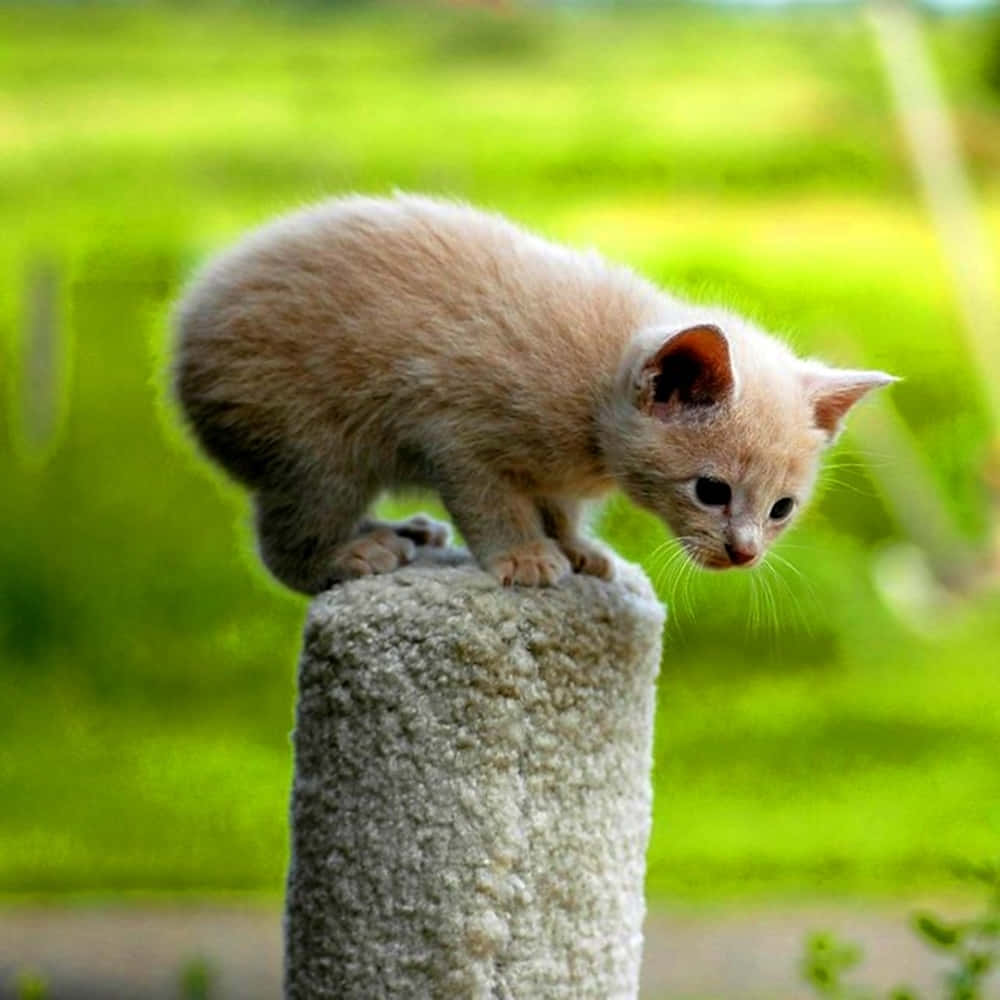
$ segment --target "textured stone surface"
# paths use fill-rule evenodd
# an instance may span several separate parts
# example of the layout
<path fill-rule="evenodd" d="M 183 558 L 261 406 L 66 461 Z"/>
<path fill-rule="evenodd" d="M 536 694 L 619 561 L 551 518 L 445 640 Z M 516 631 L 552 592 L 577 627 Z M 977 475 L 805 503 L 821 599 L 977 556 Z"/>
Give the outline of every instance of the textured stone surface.
<path fill-rule="evenodd" d="M 292 998 L 490 998 L 602 1000 L 637 997 L 642 938 L 644 856 L 650 823 L 651 728 L 663 613 L 642 573 L 620 562 L 614 583 L 578 576 L 551 590 L 504 588 L 469 563 L 452 565 L 418 566 L 340 586 L 316 599 L 310 610 L 300 671 L 292 813 L 292 853 L 286 909 L 286 994 Z"/>

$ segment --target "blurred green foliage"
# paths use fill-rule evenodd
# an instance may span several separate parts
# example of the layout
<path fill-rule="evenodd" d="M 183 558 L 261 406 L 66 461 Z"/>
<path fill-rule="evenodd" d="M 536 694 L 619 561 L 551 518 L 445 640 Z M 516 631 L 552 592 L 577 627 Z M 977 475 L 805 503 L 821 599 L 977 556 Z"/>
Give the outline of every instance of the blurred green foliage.
<path fill-rule="evenodd" d="M 986 899 L 980 914 L 965 920 L 944 919 L 928 912 L 914 913 L 911 923 L 913 930 L 928 947 L 943 953 L 946 963 L 941 972 L 942 1000 L 987 1000 L 991 977 L 1000 962 L 1000 865 L 987 863 L 976 866 L 966 866 L 965 874 L 975 880 L 986 892 Z M 803 978 L 818 996 L 830 1000 L 878 1000 L 879 994 L 875 990 L 849 982 L 847 976 L 863 961 L 863 952 L 857 945 L 840 941 L 827 931 L 809 935 L 801 969 Z M 885 1000 L 920 1000 L 921 995 L 906 984 L 890 990 Z"/>
<path fill-rule="evenodd" d="M 596 247 L 697 300 L 723 300 L 833 362 L 875 364 L 907 376 L 893 394 L 949 508 L 971 540 L 983 538 L 987 520 L 979 470 L 990 438 L 975 369 L 964 351 L 947 270 L 910 178 L 873 44 L 856 9 L 760 13 L 669 7 L 656 11 L 184 8 L 0 6 L 0 731 L 0 890 L 12 893 L 282 890 L 295 659 L 305 602 L 270 583 L 254 561 L 243 497 L 194 454 L 167 399 L 168 309 L 186 276 L 211 251 L 270 214 L 332 193 L 410 188 L 455 195 L 499 209 L 556 238 Z M 870 473 L 872 462 L 892 475 L 894 456 L 868 453 L 863 440 L 847 438 L 812 511 L 767 571 L 751 576 L 681 574 L 666 558 L 664 529 L 619 499 L 610 503 L 601 526 L 623 555 L 644 561 L 671 607 L 661 691 L 650 885 L 655 893 L 717 898 L 748 893 L 893 892 L 940 882 L 952 857 L 991 854 L 1000 835 L 998 600 L 974 602 L 944 636 L 918 639 L 889 615 L 872 586 L 872 555 L 897 532 Z M 994 238 L 1000 230 L 1000 123 L 989 81 L 990 36 L 975 19 L 950 19 L 930 27 Z"/>

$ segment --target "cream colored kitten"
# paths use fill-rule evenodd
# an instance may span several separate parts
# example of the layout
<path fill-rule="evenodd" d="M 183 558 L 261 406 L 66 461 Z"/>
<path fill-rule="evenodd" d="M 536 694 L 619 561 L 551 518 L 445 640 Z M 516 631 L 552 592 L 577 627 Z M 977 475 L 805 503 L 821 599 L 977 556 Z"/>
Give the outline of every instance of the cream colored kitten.
<path fill-rule="evenodd" d="M 810 497 L 822 449 L 834 438 L 848 409 L 867 392 L 892 380 L 880 372 L 837 370 L 796 358 L 786 347 L 727 311 L 683 303 L 599 255 L 565 249 L 465 205 L 403 195 L 388 199 L 353 197 L 328 202 L 265 225 L 209 264 L 189 289 L 177 312 L 176 391 L 201 446 L 253 492 L 261 556 L 275 576 L 292 588 L 311 594 L 345 578 L 389 571 L 413 558 L 416 544 L 444 545 L 448 530 L 422 517 L 400 524 L 375 523 L 366 512 L 383 489 L 418 486 L 436 489 L 479 563 L 506 584 L 552 585 L 573 570 L 608 577 L 612 566 L 604 550 L 580 533 L 580 502 L 617 486 L 668 523 L 697 563 L 714 568 L 755 564 Z"/>

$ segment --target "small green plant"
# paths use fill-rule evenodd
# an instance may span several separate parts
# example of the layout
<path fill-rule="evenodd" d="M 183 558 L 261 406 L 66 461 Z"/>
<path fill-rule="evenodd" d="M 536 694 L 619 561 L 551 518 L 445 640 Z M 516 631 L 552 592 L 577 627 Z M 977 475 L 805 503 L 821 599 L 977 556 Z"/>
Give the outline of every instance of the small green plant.
<path fill-rule="evenodd" d="M 181 1000 L 210 1000 L 215 973 L 212 964 L 204 957 L 198 956 L 190 959 L 185 963 L 181 971 L 180 985 L 181 989 Z"/>
<path fill-rule="evenodd" d="M 47 1000 L 49 993 L 47 984 L 43 976 L 34 970 L 26 969 L 19 972 L 15 979 L 15 995 L 18 1000 Z"/>
<path fill-rule="evenodd" d="M 911 927 L 928 946 L 946 952 L 951 960 L 943 978 L 941 1000 L 988 1000 L 983 990 L 990 973 L 1000 967 L 1000 861 L 990 864 L 965 867 L 960 873 L 986 887 L 987 899 L 980 914 L 968 920 L 949 921 L 927 912 L 914 913 Z M 807 940 L 801 974 L 817 995 L 825 1000 L 878 1000 L 878 994 L 869 988 L 846 983 L 843 977 L 859 964 L 863 956 L 862 948 L 840 941 L 833 934 L 813 933 Z M 920 994 L 908 986 L 898 986 L 887 995 L 887 1000 L 921 1000 Z"/>
<path fill-rule="evenodd" d="M 841 1000 L 864 996 L 863 991 L 854 990 L 843 983 L 843 975 L 858 965 L 863 957 L 863 952 L 857 945 L 840 941 L 830 932 L 817 932 L 810 935 L 806 943 L 806 950 L 802 966 L 803 977 L 820 997 Z"/>

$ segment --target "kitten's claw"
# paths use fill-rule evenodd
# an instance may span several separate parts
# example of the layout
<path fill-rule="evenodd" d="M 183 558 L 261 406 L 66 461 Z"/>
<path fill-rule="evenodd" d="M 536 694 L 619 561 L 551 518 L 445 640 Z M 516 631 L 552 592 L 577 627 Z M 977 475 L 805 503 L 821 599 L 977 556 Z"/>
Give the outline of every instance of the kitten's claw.
<path fill-rule="evenodd" d="M 371 533 L 360 536 L 343 546 L 338 552 L 334 560 L 334 566 L 339 578 L 351 578 L 389 572 L 412 561 L 415 554 L 415 545 L 413 541 L 398 534 L 389 527 L 380 527 Z"/>
<path fill-rule="evenodd" d="M 571 572 L 569 560 L 552 541 L 547 539 L 528 543 L 494 557 L 488 564 L 489 571 L 505 586 L 516 584 L 527 586 L 549 586 L 557 583 Z"/>
<path fill-rule="evenodd" d="M 598 577 L 605 580 L 611 580 L 614 575 L 614 565 L 607 551 L 601 545 L 579 538 L 566 541 L 560 541 L 560 546 L 567 557 L 574 572 Z"/>

